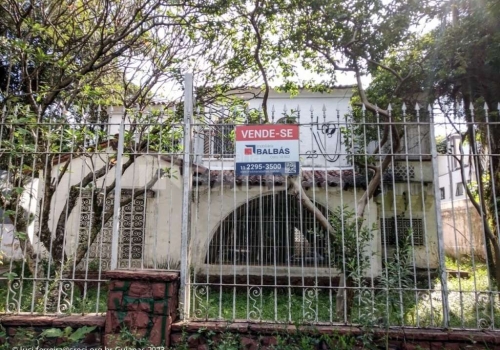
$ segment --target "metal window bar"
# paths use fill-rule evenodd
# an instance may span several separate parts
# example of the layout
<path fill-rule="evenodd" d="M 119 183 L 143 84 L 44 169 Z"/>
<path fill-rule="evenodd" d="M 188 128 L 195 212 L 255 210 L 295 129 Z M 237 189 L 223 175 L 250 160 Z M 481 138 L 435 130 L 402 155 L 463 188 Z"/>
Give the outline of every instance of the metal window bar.
<path fill-rule="evenodd" d="M 182 223 L 194 233 L 185 243 L 191 253 L 181 271 L 189 279 L 186 293 L 191 292 L 185 318 L 289 322 L 300 320 L 318 324 L 357 324 L 368 315 L 380 315 L 391 326 L 442 327 L 444 315 L 449 314 L 449 327 L 498 329 L 498 294 L 491 274 L 494 261 L 487 251 L 488 232 L 498 233 L 496 203 L 498 183 L 493 175 L 499 153 L 494 144 L 498 111 L 475 109 L 474 119 L 453 118 L 455 125 L 435 114 L 433 129 L 453 141 L 453 147 L 437 147 L 430 139 L 429 110 L 408 107 L 406 111 L 392 110 L 393 124 L 401 134 L 399 150 L 393 150 L 394 140 L 378 148 L 389 123 L 378 111 L 350 111 L 330 105 L 309 107 L 310 101 L 303 103 L 293 122 L 301 127 L 301 175 L 295 178 L 277 175 L 236 176 L 234 172 L 234 144 L 231 133 L 241 125 L 248 125 L 250 118 L 225 120 L 219 143 L 213 135 L 191 150 L 183 150 L 179 142 L 187 127 L 180 123 L 165 123 L 147 113 L 151 123 L 132 133 L 139 138 L 124 137 L 123 165 L 133 156 L 132 166 L 123 171 L 118 189 L 109 187 L 116 178 L 117 137 L 83 133 L 84 127 L 47 121 L 31 125 L 51 137 L 36 140 L 14 121 L 15 111 L 2 110 L 0 141 L 2 155 L 2 195 L 19 196 L 13 203 L 2 203 L 1 249 L 6 259 L 0 279 L 8 287 L 2 290 L 3 313 L 83 313 L 100 312 L 106 293 L 102 288 L 102 272 L 110 268 L 110 217 L 93 220 L 102 203 L 92 200 L 102 194 L 106 212 L 114 208 L 115 191 L 120 191 L 121 200 L 145 191 L 119 210 L 118 266 L 144 268 L 180 268 Z M 392 157 L 362 216 L 352 215 L 385 157 Z M 328 235 L 308 206 L 309 201 L 337 227 L 334 235 Z M 37 254 L 31 267 L 22 257 L 30 254 L 19 225 L 23 218 L 29 218 L 26 234 Z M 214 124 L 204 115 L 194 117 L 193 134 L 212 128 Z M 470 140 L 452 135 L 471 126 L 481 135 Z M 50 179 L 56 190 L 51 198 L 47 195 L 44 169 L 52 168 Z M 269 121 L 287 125 L 288 119 L 280 120 L 273 115 L 291 113 L 289 108 L 276 107 Z M 121 118 L 103 122 L 103 130 L 118 130 Z M 184 195 L 193 209 L 182 218 L 180 202 Z M 342 271 L 350 272 L 356 279 L 338 284 Z M 149 181 L 156 178 L 154 199 L 148 196 Z M 50 221 L 43 216 L 48 200 L 52 205 Z M 339 291 L 353 298 L 337 303 Z M 81 138 L 68 138 L 68 131 L 82 132 Z M 67 199 L 77 198 L 75 207 L 64 206 Z M 124 122 L 125 133 L 138 125 Z M 44 238 L 48 231 L 57 239 L 49 241 Z M 18 140 L 11 138 L 12 131 L 20 131 Z M 456 193 L 458 184 L 463 184 L 461 194 Z M 219 160 L 205 155 L 224 155 Z M 476 116 L 487 111 L 488 119 Z M 91 298 L 90 307 L 81 300 Z M 61 260 L 61 246 L 67 251 Z M 17 147 L 15 157 L 9 147 Z M 90 237 L 96 227 L 99 235 Z M 31 165 L 19 171 L 21 164 Z M 192 277 L 188 266 L 194 266 Z"/>

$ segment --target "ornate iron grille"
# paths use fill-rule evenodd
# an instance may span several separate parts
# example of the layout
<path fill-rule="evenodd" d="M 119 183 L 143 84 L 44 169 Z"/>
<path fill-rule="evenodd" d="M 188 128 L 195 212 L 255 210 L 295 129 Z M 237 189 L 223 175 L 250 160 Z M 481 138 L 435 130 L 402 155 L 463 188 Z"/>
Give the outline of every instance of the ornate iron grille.
<path fill-rule="evenodd" d="M 146 203 L 146 199 L 142 197 L 138 197 L 128 204 L 121 208 L 120 217 L 120 226 L 118 264 L 119 267 L 141 267 L 141 264 L 143 256 L 145 231 L 146 213 L 145 207 Z M 110 219 L 104 224 L 99 234 L 89 247 L 86 255 L 77 268 L 83 270 L 90 268 L 86 266 L 100 261 L 100 270 L 109 270 L 111 263 L 111 252 L 112 230 L 113 219 Z M 83 195 L 81 199 L 80 224 L 78 244 L 88 245 L 89 241 L 89 236 L 91 228 L 92 216 L 92 197 Z M 105 209 L 107 212 L 113 205 L 114 198 L 107 198 Z"/>
<path fill-rule="evenodd" d="M 407 166 L 405 165 L 407 164 L 400 164 L 396 163 L 393 168 L 389 166 L 385 173 L 388 174 L 392 176 L 393 174 L 395 182 L 396 181 L 406 181 L 409 179 L 414 179 L 415 177 L 415 167 L 411 165 Z"/>

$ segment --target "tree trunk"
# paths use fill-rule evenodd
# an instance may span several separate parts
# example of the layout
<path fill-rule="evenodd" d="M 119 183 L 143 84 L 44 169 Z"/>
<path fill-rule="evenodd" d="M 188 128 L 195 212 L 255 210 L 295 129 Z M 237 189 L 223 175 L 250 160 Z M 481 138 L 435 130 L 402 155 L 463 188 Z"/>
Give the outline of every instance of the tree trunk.
<path fill-rule="evenodd" d="M 336 296 L 336 316 L 340 322 L 347 321 L 350 317 L 354 299 L 354 289 L 355 285 L 353 279 L 345 276 L 349 273 L 341 273 L 339 281 L 339 287 Z"/>

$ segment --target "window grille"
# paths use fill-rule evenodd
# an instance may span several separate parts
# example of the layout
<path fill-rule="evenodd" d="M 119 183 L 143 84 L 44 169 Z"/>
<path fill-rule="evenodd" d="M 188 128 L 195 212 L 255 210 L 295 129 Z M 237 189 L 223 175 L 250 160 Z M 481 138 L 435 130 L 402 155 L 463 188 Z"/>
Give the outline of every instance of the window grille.
<path fill-rule="evenodd" d="M 457 182 L 456 192 L 456 196 L 460 196 L 464 195 L 464 186 L 462 182 L 458 183 Z"/>
<path fill-rule="evenodd" d="M 129 267 L 129 262 L 131 267 L 141 267 L 144 249 L 146 214 L 146 199 L 142 196 L 138 196 L 130 203 L 122 207 L 120 211 L 119 229 L 118 258 L 118 266 L 121 268 Z M 113 220 L 111 217 L 103 226 L 98 236 L 90 246 L 85 257 L 80 263 L 79 268 L 84 270 L 87 263 L 100 261 L 101 270 L 109 270 L 111 263 L 111 253 L 112 231 Z M 89 195 L 81 197 L 80 225 L 79 234 L 79 244 L 86 246 L 89 242 L 89 237 L 93 216 L 92 199 Z M 111 197 L 106 199 L 105 211 L 112 209 L 115 199 Z M 131 194 L 123 193 L 121 199 L 130 198 Z"/>
<path fill-rule="evenodd" d="M 244 265 L 248 264 L 270 266 L 278 265 L 287 266 L 325 266 L 334 265 L 336 255 L 342 256 L 332 251 L 328 254 L 328 239 L 327 234 L 316 222 L 314 215 L 302 207 L 294 196 L 283 194 L 270 195 L 255 199 L 239 207 L 222 222 L 212 238 L 206 258 L 206 264 L 229 264 Z M 317 205 L 320 210 L 326 215 L 326 209 Z"/>
<path fill-rule="evenodd" d="M 444 200 L 446 198 L 445 195 L 445 188 L 443 187 L 440 188 L 441 199 Z"/>
<path fill-rule="evenodd" d="M 380 225 L 381 231 L 380 233 L 383 244 L 389 246 L 394 246 L 403 244 L 405 239 L 409 234 L 413 234 L 413 237 L 410 243 L 415 246 L 420 246 L 424 245 L 424 229 L 423 220 L 419 218 L 407 219 L 409 218 L 392 217 L 390 218 L 384 218 L 380 219 Z"/>
<path fill-rule="evenodd" d="M 232 133 L 236 127 L 232 124 L 226 124 L 220 123 L 218 124 L 210 125 L 205 129 L 204 136 L 204 152 L 206 156 L 213 157 L 229 158 L 234 157 L 235 150 L 234 141 L 232 135 Z"/>

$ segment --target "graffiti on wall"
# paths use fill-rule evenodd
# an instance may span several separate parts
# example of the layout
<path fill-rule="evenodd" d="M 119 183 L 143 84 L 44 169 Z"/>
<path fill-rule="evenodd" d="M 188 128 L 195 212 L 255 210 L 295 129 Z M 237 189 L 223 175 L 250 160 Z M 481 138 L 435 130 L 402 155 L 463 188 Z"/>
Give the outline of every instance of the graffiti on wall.
<path fill-rule="evenodd" d="M 312 136 L 312 149 L 305 152 L 307 159 L 316 159 L 322 156 L 328 162 L 332 163 L 338 161 L 341 155 L 342 139 L 340 129 L 340 122 L 335 123 L 330 121 L 319 123 L 319 117 L 316 117 L 316 122 L 312 123 L 310 127 Z"/>

